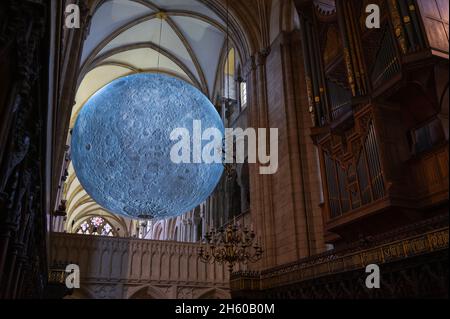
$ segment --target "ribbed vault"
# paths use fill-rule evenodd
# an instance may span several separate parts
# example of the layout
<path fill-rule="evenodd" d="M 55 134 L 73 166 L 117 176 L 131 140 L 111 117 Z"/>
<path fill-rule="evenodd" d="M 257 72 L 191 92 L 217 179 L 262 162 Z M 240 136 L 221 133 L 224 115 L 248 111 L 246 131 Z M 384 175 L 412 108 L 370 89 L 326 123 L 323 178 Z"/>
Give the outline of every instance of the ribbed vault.
<path fill-rule="evenodd" d="M 78 114 L 90 97 L 107 84 L 120 77 L 141 72 L 156 72 L 168 74 L 183 79 L 199 89 L 215 103 L 222 92 L 221 74 L 224 61 L 227 54 L 226 49 L 227 30 L 229 30 L 231 45 L 236 48 L 236 58 L 241 61 L 248 48 L 244 45 L 235 45 L 242 42 L 242 34 L 238 32 L 232 14 L 228 16 L 228 28 L 224 1 L 184 0 L 103 0 L 94 2 L 91 12 L 92 16 L 89 33 L 84 43 L 81 60 L 78 88 L 70 122 L 70 130 L 74 127 Z M 66 223 L 70 229 L 75 229 L 78 223 L 87 216 L 95 214 L 103 216 L 108 213 L 93 201 L 80 185 L 72 166 L 70 165 L 68 182 L 66 183 L 64 196 L 67 201 L 68 217 Z M 114 222 L 124 225 L 127 221 L 121 219 Z"/>

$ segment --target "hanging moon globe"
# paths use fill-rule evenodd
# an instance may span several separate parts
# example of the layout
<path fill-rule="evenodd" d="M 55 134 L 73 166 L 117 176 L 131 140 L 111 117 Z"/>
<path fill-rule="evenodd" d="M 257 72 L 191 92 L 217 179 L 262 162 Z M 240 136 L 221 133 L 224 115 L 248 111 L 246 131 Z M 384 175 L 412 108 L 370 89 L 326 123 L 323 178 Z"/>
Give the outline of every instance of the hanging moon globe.
<path fill-rule="evenodd" d="M 200 121 L 202 128 L 215 128 L 223 135 L 224 128 L 220 117 L 211 102 L 199 90 L 182 80 L 164 75 L 142 73 L 118 79 L 106 86 L 91 97 L 80 112 L 72 133 L 71 153 L 75 172 L 83 188 L 100 206 L 113 213 L 134 218 L 164 218 L 178 216 L 195 208 L 207 199 L 216 187 L 223 173 L 223 165 L 217 162 L 175 163 L 171 157 L 171 151 L 176 141 L 171 139 L 171 133 L 178 129 L 184 129 L 188 132 L 193 132 L 195 121 Z M 191 160 L 195 147 L 193 138 L 187 147 Z M 201 141 L 202 147 L 209 141 Z"/>

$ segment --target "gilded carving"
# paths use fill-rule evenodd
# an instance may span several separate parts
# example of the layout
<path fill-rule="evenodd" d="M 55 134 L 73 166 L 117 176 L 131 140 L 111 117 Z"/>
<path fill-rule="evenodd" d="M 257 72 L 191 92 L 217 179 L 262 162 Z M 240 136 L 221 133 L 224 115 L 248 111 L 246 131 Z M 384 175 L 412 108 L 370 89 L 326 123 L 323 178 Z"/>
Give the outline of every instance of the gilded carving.
<path fill-rule="evenodd" d="M 268 289 L 288 283 L 300 282 L 317 277 L 318 274 L 323 275 L 329 275 L 351 270 L 364 268 L 367 264 L 374 263 L 379 265 L 391 262 L 391 261 L 423 254 L 429 253 L 435 250 L 443 250 L 448 249 L 448 240 L 449 230 L 447 228 L 442 230 L 435 230 L 423 235 L 410 237 L 396 242 L 380 245 L 361 251 L 341 255 L 332 252 L 320 258 L 315 258 L 271 272 L 267 271 L 260 275 L 261 283 L 261 288 Z M 434 245 L 427 244 L 428 240 L 432 241 Z M 243 276 L 243 274 L 236 274 L 236 276 Z"/>
<path fill-rule="evenodd" d="M 354 78 L 353 70 L 349 50 L 348 48 L 344 48 L 344 56 L 347 72 L 347 79 L 352 92 L 352 96 L 356 96 L 356 86 Z"/>
<path fill-rule="evenodd" d="M 400 47 L 403 53 L 406 54 L 408 50 L 407 48 L 407 44 L 406 39 L 404 33 L 402 22 L 402 18 L 399 11 L 397 0 L 389 0 L 388 3 L 392 21 L 396 37 Z"/>

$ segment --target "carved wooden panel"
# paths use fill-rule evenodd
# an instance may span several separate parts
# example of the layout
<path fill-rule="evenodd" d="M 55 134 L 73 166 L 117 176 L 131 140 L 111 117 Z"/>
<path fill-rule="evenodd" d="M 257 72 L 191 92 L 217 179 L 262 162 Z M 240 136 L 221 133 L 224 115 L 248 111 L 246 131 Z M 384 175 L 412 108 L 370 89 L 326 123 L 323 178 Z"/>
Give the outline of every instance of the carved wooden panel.
<path fill-rule="evenodd" d="M 340 54 L 342 50 L 342 42 L 338 28 L 335 24 L 331 24 L 327 29 L 325 37 L 326 41 L 325 46 L 323 52 L 323 58 L 325 66 L 329 65 L 329 63 L 334 61 Z"/>
<path fill-rule="evenodd" d="M 443 200 L 448 199 L 448 180 L 449 176 L 448 151 L 448 143 L 431 151 L 423 154 L 410 162 L 410 172 L 412 173 L 410 177 L 410 185 L 412 185 L 412 190 L 420 202 L 425 204 L 432 203 L 436 203 Z"/>
<path fill-rule="evenodd" d="M 319 143 L 322 150 L 323 184 L 325 188 L 325 195 L 327 198 L 327 217 L 332 219 L 357 209 L 374 201 L 385 197 L 386 193 L 385 178 L 382 168 L 380 146 L 376 136 L 376 128 L 374 122 L 372 113 L 369 107 L 357 114 L 355 121 L 355 127 L 349 130 L 343 135 L 330 135 L 326 137 Z"/>
<path fill-rule="evenodd" d="M 0 63 L 0 162 L 6 143 L 4 142 L 7 137 L 8 129 L 10 127 L 9 122 L 12 113 L 10 109 L 11 105 L 9 105 L 8 100 L 12 82 L 11 80 L 13 77 L 13 72 L 15 64 L 13 57 L 13 51 L 12 40 L 4 47 L 0 47 L 0 61 L 8 61 L 8 63 Z"/>
<path fill-rule="evenodd" d="M 343 251 L 333 251 L 301 260 L 295 263 L 263 271 L 259 273 L 249 272 L 234 273 L 230 279 L 234 298 L 279 298 L 283 299 L 297 298 L 308 299 L 369 298 L 430 297 L 444 297 L 448 295 L 448 252 L 448 226 L 437 228 L 437 224 L 431 221 L 419 227 L 413 227 L 406 233 L 389 233 L 390 239 L 384 237 L 377 245 L 375 241 L 369 246 L 359 246 Z M 368 290 L 365 286 L 365 277 L 363 269 L 372 262 L 379 265 L 383 268 L 382 289 Z M 424 227 L 430 227 L 433 231 L 424 231 Z"/>
<path fill-rule="evenodd" d="M 420 9 L 424 26 L 427 34 L 430 47 L 437 50 L 447 53 L 449 52 L 449 0 L 417 0 Z"/>

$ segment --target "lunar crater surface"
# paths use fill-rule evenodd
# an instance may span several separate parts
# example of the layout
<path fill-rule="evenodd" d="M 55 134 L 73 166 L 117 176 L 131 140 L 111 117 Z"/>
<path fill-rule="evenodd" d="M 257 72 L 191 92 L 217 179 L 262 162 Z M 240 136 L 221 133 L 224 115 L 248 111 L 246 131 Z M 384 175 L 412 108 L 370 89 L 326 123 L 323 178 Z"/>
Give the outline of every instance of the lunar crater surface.
<path fill-rule="evenodd" d="M 150 216 L 154 218 L 166 218 L 180 215 L 196 207 L 206 200 L 215 189 L 223 173 L 223 166 L 217 163 L 211 164 L 176 164 L 171 161 L 170 152 L 176 141 L 170 141 L 170 133 L 177 128 L 187 128 L 192 135 L 193 120 L 200 120 L 203 128 L 216 128 L 223 132 L 224 128 L 220 117 L 211 102 L 199 90 L 182 80 L 164 75 L 143 73 L 117 79 L 93 95 L 81 110 L 72 133 L 71 155 L 76 174 L 81 184 L 86 191 L 100 206 L 113 213 L 129 217 Z"/>

